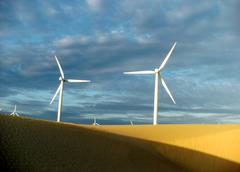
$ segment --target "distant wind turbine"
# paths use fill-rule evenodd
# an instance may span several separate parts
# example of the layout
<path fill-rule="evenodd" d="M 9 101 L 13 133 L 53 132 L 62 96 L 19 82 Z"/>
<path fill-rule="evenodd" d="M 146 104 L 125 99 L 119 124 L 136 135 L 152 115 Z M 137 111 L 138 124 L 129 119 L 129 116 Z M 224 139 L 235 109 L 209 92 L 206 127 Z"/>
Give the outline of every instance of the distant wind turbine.
<path fill-rule="evenodd" d="M 96 122 L 96 117 L 94 117 L 94 121 L 92 125 L 101 125 Z"/>
<path fill-rule="evenodd" d="M 172 53 L 176 45 L 176 42 L 175 42 L 162 63 L 159 68 L 155 68 L 155 70 L 145 71 L 138 71 L 128 72 L 124 72 L 124 74 L 155 74 L 155 83 L 154 100 L 154 107 L 153 120 L 153 124 L 156 125 L 157 123 L 158 105 L 158 86 L 159 78 L 164 88 L 175 105 L 176 103 L 167 86 L 162 76 L 161 75 L 161 70 L 163 69 Z"/>
<path fill-rule="evenodd" d="M 62 109 L 62 102 L 63 96 L 64 84 L 65 82 L 72 83 L 79 83 L 92 82 L 89 80 L 83 80 L 69 79 L 65 79 L 63 71 L 61 66 L 56 56 L 55 55 L 55 59 L 57 63 L 58 67 L 60 71 L 60 76 L 59 78 L 60 82 L 59 86 L 50 103 L 51 105 L 52 103 L 56 97 L 59 92 L 59 96 L 58 111 L 57 122 L 60 122 L 61 113 Z"/>
<path fill-rule="evenodd" d="M 12 116 L 19 116 L 19 115 L 16 111 L 17 108 L 15 104 L 13 112 L 9 115 Z"/>

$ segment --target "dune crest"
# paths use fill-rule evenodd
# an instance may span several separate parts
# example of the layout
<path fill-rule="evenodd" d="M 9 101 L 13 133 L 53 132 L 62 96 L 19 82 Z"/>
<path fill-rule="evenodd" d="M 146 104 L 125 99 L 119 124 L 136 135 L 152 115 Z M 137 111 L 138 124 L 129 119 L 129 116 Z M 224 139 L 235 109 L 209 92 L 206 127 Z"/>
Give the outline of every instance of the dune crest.
<path fill-rule="evenodd" d="M 170 172 L 187 171 L 173 163 L 162 156 L 156 155 L 139 146 L 129 142 L 130 138 L 115 135 L 100 131 L 95 131 L 80 126 L 76 126 L 60 123 L 33 119 L 17 118 L 0 115 L 0 138 L 1 142 L 0 155 L 1 169 L 7 169 L 9 171 L 58 171 L 104 172 L 121 172 L 125 171 L 142 172 L 150 171 L 153 172 L 163 171 Z"/>
<path fill-rule="evenodd" d="M 201 172 L 210 171 L 240 171 L 240 151 L 239 147 L 240 143 L 240 124 L 164 124 L 154 126 L 150 125 L 118 126 L 109 126 L 93 127 L 95 129 L 124 136 L 136 138 L 146 142 L 150 146 L 145 146 L 146 149 L 152 149 L 150 150 L 167 158 L 171 161 L 192 171 L 197 171 Z"/>

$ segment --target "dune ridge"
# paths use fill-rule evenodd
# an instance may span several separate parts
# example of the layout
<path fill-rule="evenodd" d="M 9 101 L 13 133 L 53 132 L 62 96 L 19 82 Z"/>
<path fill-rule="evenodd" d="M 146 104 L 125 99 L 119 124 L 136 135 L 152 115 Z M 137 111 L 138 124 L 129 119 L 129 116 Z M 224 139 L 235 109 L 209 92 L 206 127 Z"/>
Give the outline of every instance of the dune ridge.
<path fill-rule="evenodd" d="M 197 171 L 201 172 L 208 171 L 240 171 L 240 151 L 239 147 L 240 143 L 240 124 L 162 124 L 155 126 L 150 125 L 120 126 L 106 126 L 92 127 L 102 131 L 113 133 L 125 136 L 132 137 L 144 140 L 150 146 L 146 146 L 147 149 L 151 148 L 153 152 L 159 153 L 173 162 L 190 170 L 191 171 Z M 90 125 L 85 127 L 91 127 Z"/>
<path fill-rule="evenodd" d="M 203 152 L 224 158 L 237 163 L 240 163 L 240 149 L 237 149 L 238 145 L 240 145 L 240 137 L 238 137 L 240 133 L 240 124 L 162 124 L 155 126 L 150 125 L 146 125 L 124 126 L 125 125 L 117 126 L 102 126 L 98 127 L 92 126 L 87 126 L 85 127 L 96 128 L 98 130 L 136 138 L 142 139 L 147 141 L 160 142 L 158 143 L 168 144 L 185 148 Z"/>
<path fill-rule="evenodd" d="M 2 140 L 2 133 L 8 133 L 9 127 L 16 123 L 15 131 L 22 127 L 20 135 L 24 135 L 24 131 L 28 129 L 35 130 L 42 133 L 36 135 L 38 139 L 34 143 L 34 140 L 30 140 L 28 144 L 36 144 L 30 152 L 34 150 L 44 142 L 48 144 L 54 140 L 50 147 L 55 151 L 45 152 L 48 157 L 54 157 L 58 155 L 65 154 L 71 158 L 69 152 L 73 153 L 75 149 L 80 154 L 74 154 L 74 158 L 81 162 L 77 165 L 76 161 L 72 162 L 64 163 L 66 167 L 51 169 L 53 171 L 70 168 L 69 165 L 75 168 L 79 168 L 84 172 L 86 166 L 92 166 L 88 171 L 110 171 L 114 169 L 114 171 L 194 171 L 198 172 L 213 171 L 219 172 L 240 171 L 240 152 L 238 148 L 240 144 L 239 133 L 240 135 L 240 125 L 234 124 L 185 124 L 172 124 L 152 126 L 153 125 L 104 125 L 98 126 L 73 124 L 69 123 L 59 123 L 33 119 L 21 119 L 5 117 L 0 116 L 1 138 Z M 65 160 L 57 158 L 56 162 L 51 161 L 51 165 L 58 164 L 56 163 Z M 33 137 L 29 132 L 25 137 L 25 141 Z M 77 146 L 74 147 L 69 146 L 69 150 L 63 147 L 72 144 Z M 61 144 L 61 139 L 63 136 L 68 138 Z M 13 139 L 4 139 L 10 141 L 14 144 Z M 10 129 L 12 134 L 15 129 Z M 35 167 L 33 163 L 30 167 Z M 57 149 L 53 148 L 55 144 Z M 85 158 L 87 162 L 82 161 Z M 1 147 L 5 144 L 1 143 Z M 22 148 L 19 145 L 18 149 Z M 43 133 L 51 131 L 50 133 Z M 82 155 L 85 157 L 78 157 Z"/>
<path fill-rule="evenodd" d="M 153 172 L 164 171 L 168 172 L 187 171 L 183 168 L 178 166 L 162 156 L 153 154 L 140 146 L 132 144 L 129 137 L 117 136 L 113 134 L 100 131 L 96 131 L 79 126 L 75 126 L 67 124 L 34 119 L 18 118 L 0 115 L 0 160 L 2 169 L 6 168 L 10 171 L 79 171 L 83 172 L 104 171 L 108 172 L 113 171 L 120 172 L 124 171 L 143 172 L 149 171 Z"/>

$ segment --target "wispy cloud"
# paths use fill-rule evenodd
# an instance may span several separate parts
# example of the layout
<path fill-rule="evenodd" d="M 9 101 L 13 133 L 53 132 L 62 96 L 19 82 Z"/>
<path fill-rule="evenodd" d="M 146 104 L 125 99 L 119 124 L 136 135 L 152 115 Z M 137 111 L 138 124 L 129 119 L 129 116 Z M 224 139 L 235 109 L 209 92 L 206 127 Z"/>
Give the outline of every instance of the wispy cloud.
<path fill-rule="evenodd" d="M 89 6 L 90 10 L 97 11 L 101 9 L 102 5 L 102 0 L 86 0 L 87 5 Z"/>

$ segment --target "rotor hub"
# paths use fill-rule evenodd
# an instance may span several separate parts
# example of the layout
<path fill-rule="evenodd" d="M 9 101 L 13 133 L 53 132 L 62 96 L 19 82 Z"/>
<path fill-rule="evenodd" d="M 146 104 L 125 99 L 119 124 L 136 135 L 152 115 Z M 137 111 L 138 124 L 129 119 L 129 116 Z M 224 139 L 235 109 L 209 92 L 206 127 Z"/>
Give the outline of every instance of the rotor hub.
<path fill-rule="evenodd" d="M 160 70 L 156 68 L 154 71 L 155 73 L 159 73 L 160 71 Z"/>
<path fill-rule="evenodd" d="M 65 82 L 65 81 L 60 75 L 59 80 L 64 82 Z"/>

